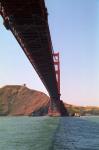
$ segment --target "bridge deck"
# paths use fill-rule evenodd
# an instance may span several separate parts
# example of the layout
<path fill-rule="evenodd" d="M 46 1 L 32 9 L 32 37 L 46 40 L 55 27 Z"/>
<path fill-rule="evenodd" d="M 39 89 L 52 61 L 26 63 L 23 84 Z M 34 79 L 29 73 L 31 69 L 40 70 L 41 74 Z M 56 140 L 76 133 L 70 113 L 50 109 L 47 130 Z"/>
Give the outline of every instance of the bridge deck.
<path fill-rule="evenodd" d="M 47 15 L 47 11 L 45 5 L 44 0 L 0 0 L 1 7 L 0 5 L 1 10 L 0 10 L 2 15 L 4 19 L 4 23 L 7 29 L 10 29 L 16 38 L 22 48 L 29 59 L 31 63 L 35 69 L 43 83 L 48 91 L 50 96 L 53 97 L 58 100 L 59 98 L 58 88 L 56 78 L 54 65 L 52 51 L 52 47 L 49 29 L 48 24 Z"/>

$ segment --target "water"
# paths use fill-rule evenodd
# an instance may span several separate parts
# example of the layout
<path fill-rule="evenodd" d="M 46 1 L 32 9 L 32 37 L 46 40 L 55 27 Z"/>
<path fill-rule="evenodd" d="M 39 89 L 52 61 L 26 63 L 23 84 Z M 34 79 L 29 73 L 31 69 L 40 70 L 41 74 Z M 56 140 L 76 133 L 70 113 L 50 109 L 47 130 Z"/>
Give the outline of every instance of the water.
<path fill-rule="evenodd" d="M 88 117 L 72 118 L 66 117 L 60 118 L 54 117 L 56 118 L 44 117 L 0 117 L 0 150 L 99 150 L 99 117 Z"/>
<path fill-rule="evenodd" d="M 80 118 L 62 118 L 60 124 L 58 131 L 56 135 L 56 140 L 54 144 L 54 149 L 57 150 L 99 150 L 99 117 L 82 117 Z"/>

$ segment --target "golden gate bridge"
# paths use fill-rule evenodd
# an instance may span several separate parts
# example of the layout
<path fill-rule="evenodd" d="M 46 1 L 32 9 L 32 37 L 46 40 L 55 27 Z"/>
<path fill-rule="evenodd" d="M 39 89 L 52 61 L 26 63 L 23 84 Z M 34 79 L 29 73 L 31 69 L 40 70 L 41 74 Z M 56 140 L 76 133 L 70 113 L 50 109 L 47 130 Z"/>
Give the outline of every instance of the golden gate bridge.
<path fill-rule="evenodd" d="M 50 100 L 49 115 L 53 116 L 57 116 L 64 115 L 61 113 L 65 112 L 61 108 L 62 103 L 60 100 L 60 70 L 59 53 L 54 53 L 52 44 L 51 39 L 48 22 L 48 15 L 47 8 L 46 8 L 44 0 L 27 0 L 29 1 L 23 0 L 0 0 L 0 14 L 3 18 L 6 29 L 11 31 L 28 58 L 45 86 L 50 96 Z"/>

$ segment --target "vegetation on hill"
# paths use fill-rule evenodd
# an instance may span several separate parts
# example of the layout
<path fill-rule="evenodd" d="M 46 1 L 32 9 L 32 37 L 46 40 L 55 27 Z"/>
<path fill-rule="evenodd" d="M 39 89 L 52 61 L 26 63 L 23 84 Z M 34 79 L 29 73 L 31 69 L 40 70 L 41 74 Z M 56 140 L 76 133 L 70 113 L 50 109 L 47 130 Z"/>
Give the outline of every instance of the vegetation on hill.
<path fill-rule="evenodd" d="M 73 115 L 78 114 L 80 116 L 84 116 L 95 115 L 99 115 L 99 107 L 91 106 L 81 107 L 83 106 L 77 106 L 66 104 L 65 105 L 66 109 L 67 107 L 67 111 L 68 111 L 70 116 L 75 116 Z"/>

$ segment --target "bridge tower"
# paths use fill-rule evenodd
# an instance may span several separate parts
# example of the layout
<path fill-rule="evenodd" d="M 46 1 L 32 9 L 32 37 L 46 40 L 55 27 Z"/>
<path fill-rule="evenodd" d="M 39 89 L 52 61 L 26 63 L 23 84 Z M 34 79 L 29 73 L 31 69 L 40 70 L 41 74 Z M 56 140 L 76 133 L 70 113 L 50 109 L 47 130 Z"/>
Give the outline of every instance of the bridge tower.
<path fill-rule="evenodd" d="M 59 56 L 59 52 L 55 53 L 53 53 L 53 58 L 55 70 L 57 83 L 58 88 L 58 92 L 60 96 L 60 63 Z"/>
<path fill-rule="evenodd" d="M 60 65 L 59 52 L 55 53 L 54 51 L 53 55 L 53 59 L 55 71 L 57 83 L 58 91 L 58 97 L 57 98 L 55 97 L 51 97 L 50 100 L 49 113 L 48 111 L 49 116 L 61 116 L 61 110 L 60 105 L 61 107 L 60 101 L 61 103 L 60 98 L 60 94 L 61 96 L 60 91 Z"/>

